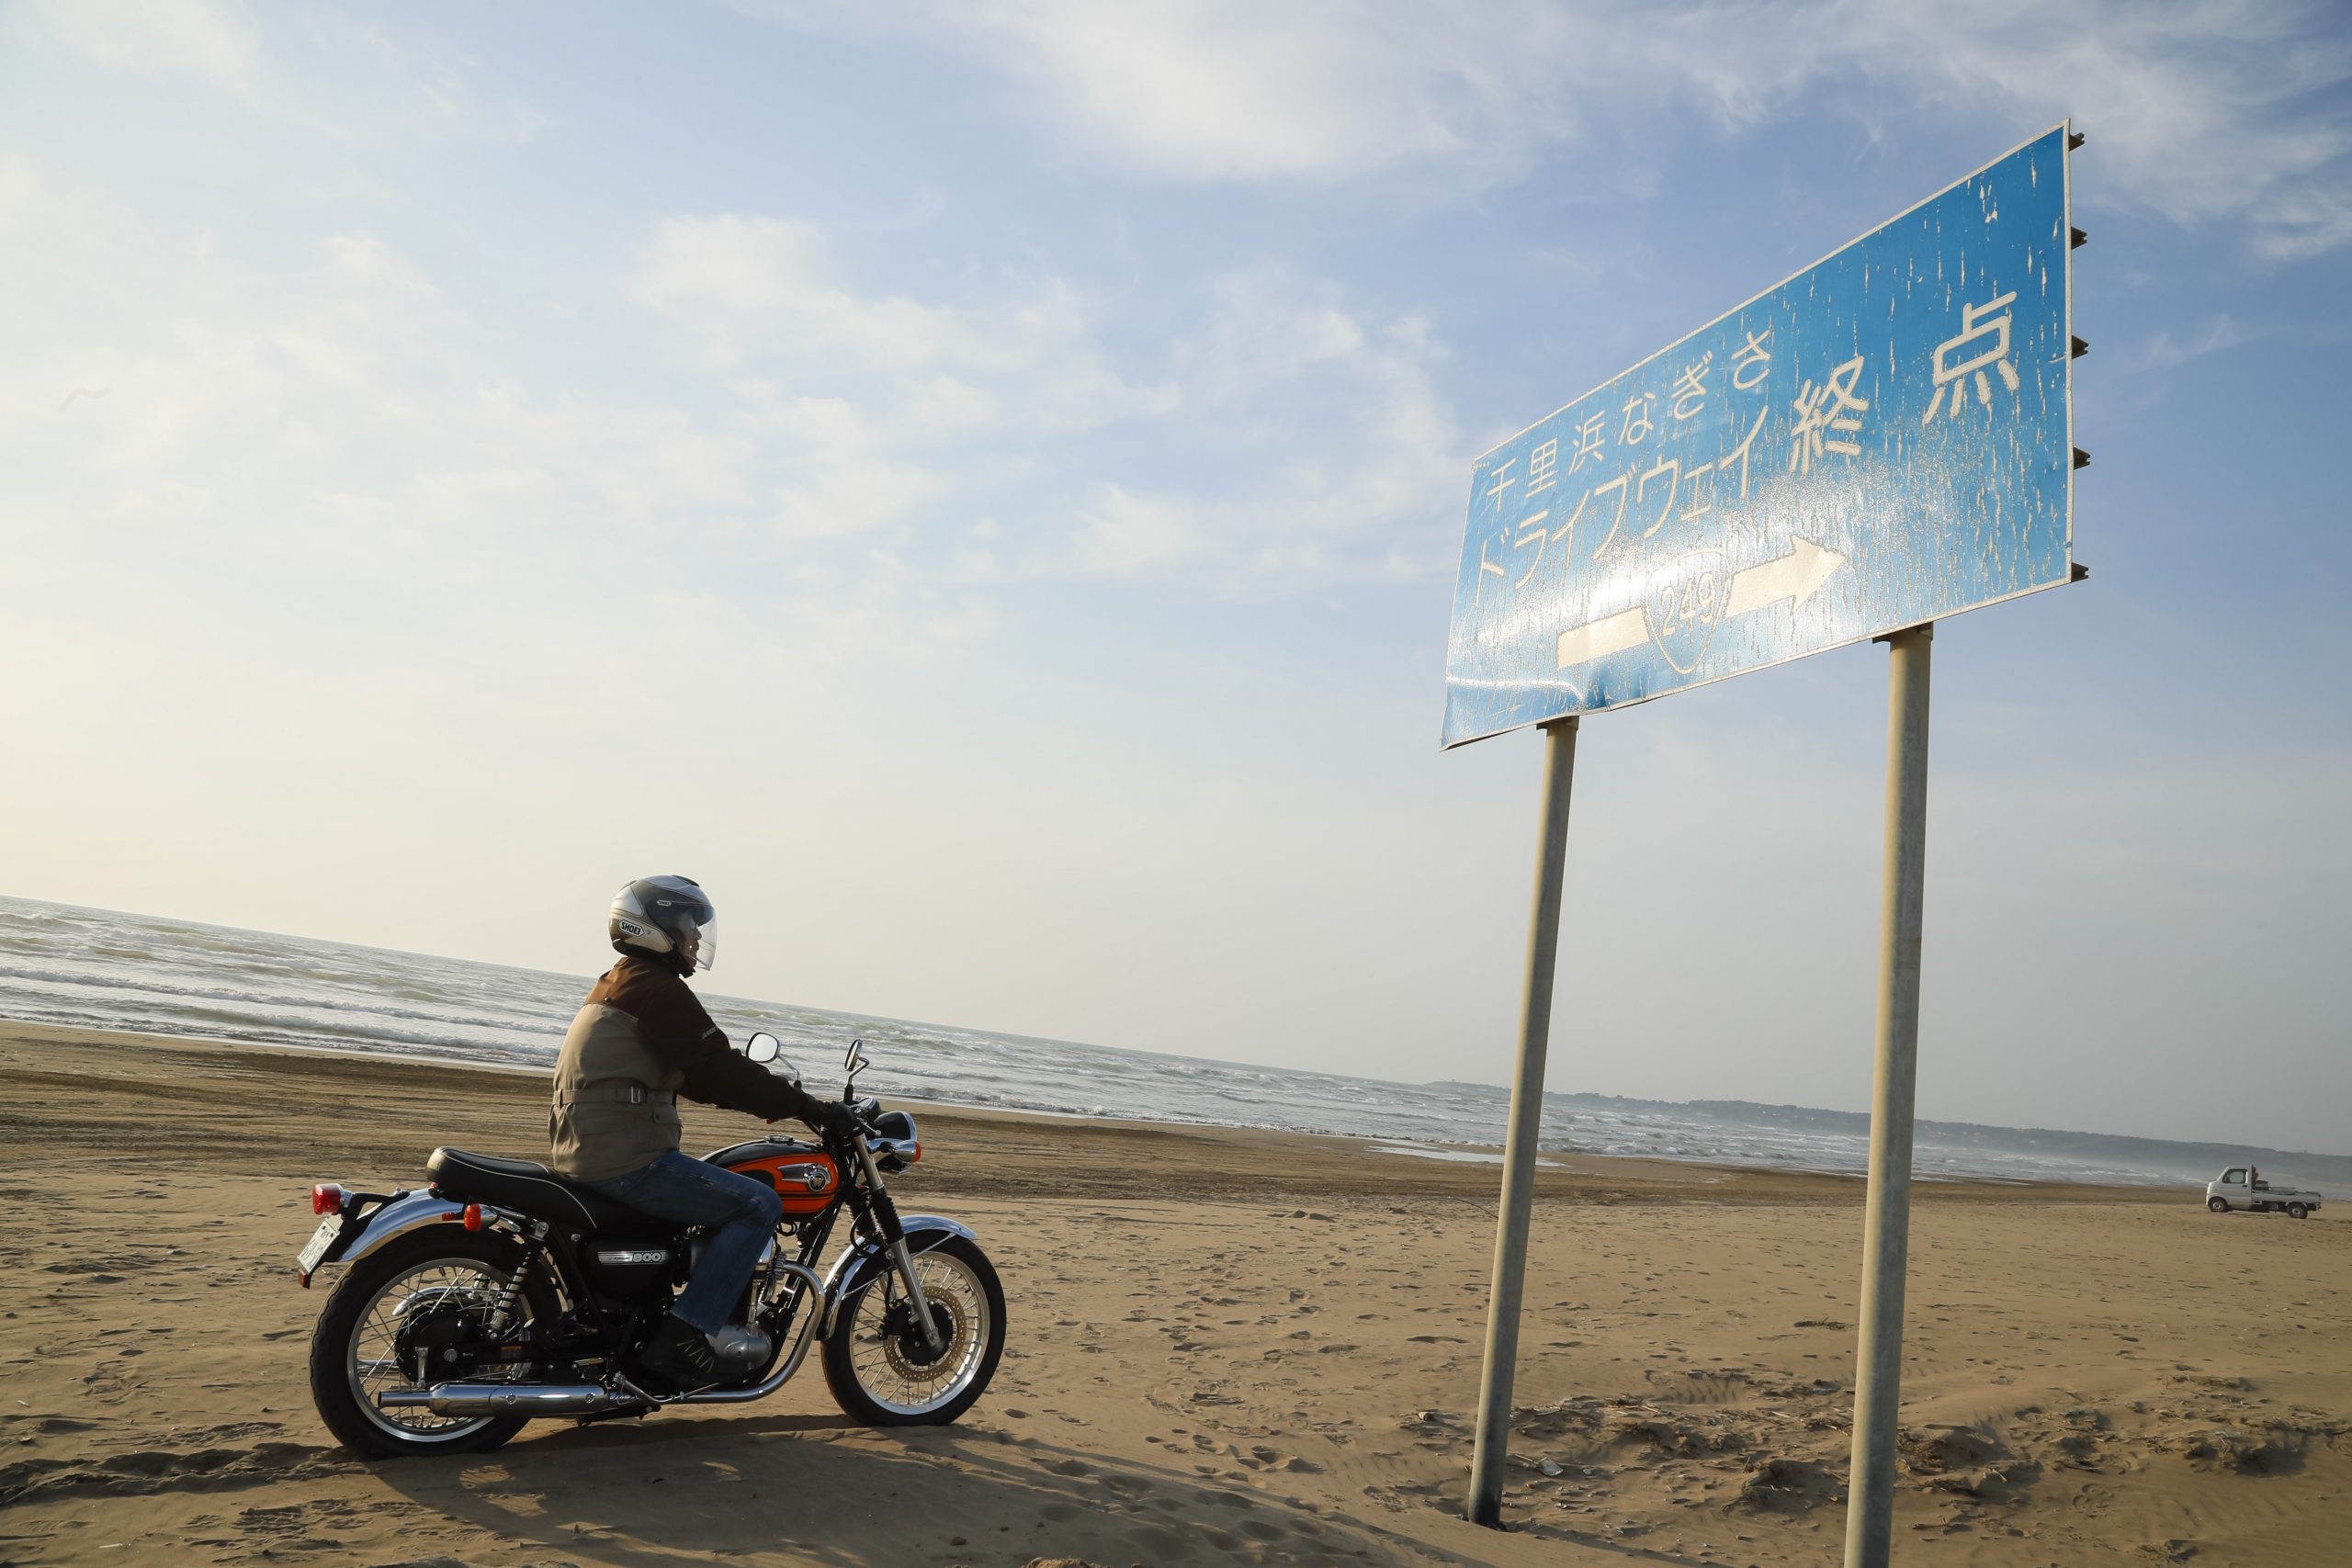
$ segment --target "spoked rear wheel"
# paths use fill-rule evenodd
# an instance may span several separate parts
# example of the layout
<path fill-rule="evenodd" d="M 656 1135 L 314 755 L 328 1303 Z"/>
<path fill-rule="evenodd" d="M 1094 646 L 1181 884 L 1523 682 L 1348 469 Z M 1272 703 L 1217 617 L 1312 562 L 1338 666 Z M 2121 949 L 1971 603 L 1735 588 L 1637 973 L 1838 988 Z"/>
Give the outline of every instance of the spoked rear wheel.
<path fill-rule="evenodd" d="M 944 1346 L 934 1354 L 922 1332 L 896 1268 L 886 1264 L 845 1301 L 823 1348 L 823 1367 L 829 1386 L 845 1414 L 873 1426 L 944 1425 L 956 1419 L 983 1394 L 1001 1359 L 1006 1332 L 1003 1291 L 993 1267 L 977 1243 L 954 1235 L 931 1250 L 916 1253 L 913 1262 Z"/>
<path fill-rule="evenodd" d="M 498 1337 L 513 1338 L 531 1323 L 552 1322 L 555 1303 L 542 1278 L 530 1278 L 515 1306 L 518 1322 L 499 1337 L 491 1318 L 520 1259 L 520 1248 L 499 1238 L 436 1226 L 403 1238 L 354 1265 L 332 1294 L 313 1333 L 309 1364 L 314 1402 L 328 1428 L 352 1450 L 369 1458 L 486 1451 L 505 1443 L 527 1422 L 523 1416 L 443 1416 L 423 1408 L 379 1408 L 375 1394 L 447 1381 L 532 1381 L 533 1369 L 510 1363 L 483 1365 L 478 1356 Z"/>

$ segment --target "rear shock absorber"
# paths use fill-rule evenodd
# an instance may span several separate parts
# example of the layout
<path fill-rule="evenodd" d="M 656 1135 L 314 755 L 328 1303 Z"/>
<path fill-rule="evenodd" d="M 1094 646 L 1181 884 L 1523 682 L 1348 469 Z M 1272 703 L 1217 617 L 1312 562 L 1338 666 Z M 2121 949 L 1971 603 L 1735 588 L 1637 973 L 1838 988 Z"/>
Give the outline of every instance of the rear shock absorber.
<path fill-rule="evenodd" d="M 515 1322 L 514 1312 L 522 1294 L 528 1273 L 537 1265 L 548 1227 L 545 1222 L 534 1221 L 526 1228 L 529 1239 L 522 1263 L 510 1275 L 492 1310 L 489 1325 L 492 1336 L 503 1341 Z"/>

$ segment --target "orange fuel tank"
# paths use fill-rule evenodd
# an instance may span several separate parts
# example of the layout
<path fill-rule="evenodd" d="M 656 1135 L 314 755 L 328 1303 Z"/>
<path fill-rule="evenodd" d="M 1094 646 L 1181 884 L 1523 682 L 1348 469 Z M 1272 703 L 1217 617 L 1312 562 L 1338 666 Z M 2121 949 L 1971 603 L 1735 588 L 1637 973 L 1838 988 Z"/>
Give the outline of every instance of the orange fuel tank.
<path fill-rule="evenodd" d="M 820 1214 L 838 1198 L 841 1178 L 834 1159 L 820 1145 L 776 1135 L 733 1145 L 706 1156 L 707 1161 L 775 1188 L 786 1219 Z"/>

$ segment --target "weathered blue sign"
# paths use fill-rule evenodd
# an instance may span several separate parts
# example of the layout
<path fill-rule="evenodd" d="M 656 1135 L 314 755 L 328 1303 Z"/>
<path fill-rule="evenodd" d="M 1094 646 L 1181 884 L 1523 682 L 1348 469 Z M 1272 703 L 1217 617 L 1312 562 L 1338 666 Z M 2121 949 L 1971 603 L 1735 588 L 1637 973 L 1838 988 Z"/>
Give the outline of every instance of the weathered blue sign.
<path fill-rule="evenodd" d="M 1442 744 L 1452 746 L 1555 717 L 1623 706 L 2070 581 L 2072 474 L 2067 127 L 2060 125 L 1505 442 L 1476 460 L 1450 637 Z"/>

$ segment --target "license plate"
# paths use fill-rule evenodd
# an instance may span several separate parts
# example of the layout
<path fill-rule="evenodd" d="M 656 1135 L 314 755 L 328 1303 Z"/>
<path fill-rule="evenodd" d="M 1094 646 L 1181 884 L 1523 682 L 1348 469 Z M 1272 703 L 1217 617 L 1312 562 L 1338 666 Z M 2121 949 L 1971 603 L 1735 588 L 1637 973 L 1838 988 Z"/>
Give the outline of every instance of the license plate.
<path fill-rule="evenodd" d="M 314 1271 L 320 1260 L 331 1247 L 341 1231 L 342 1220 L 341 1216 L 330 1216 L 322 1221 L 298 1256 L 297 1264 L 299 1273 L 306 1278 Z"/>

